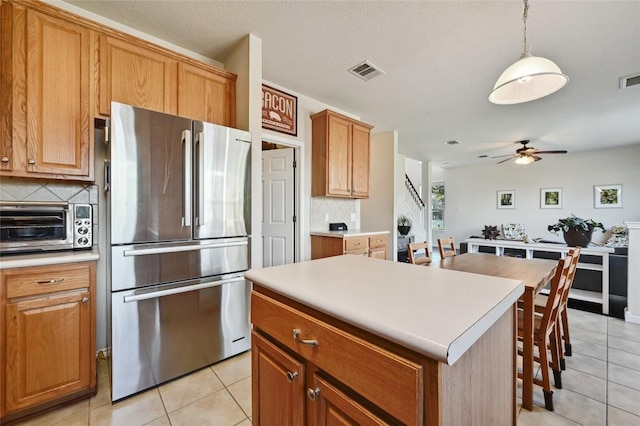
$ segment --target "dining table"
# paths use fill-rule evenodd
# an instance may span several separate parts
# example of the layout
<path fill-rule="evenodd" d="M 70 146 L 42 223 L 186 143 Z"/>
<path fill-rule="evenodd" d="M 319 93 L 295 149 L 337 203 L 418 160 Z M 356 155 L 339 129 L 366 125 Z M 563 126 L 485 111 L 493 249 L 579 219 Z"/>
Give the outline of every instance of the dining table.
<path fill-rule="evenodd" d="M 558 262 L 554 260 L 538 259 L 529 259 L 483 253 L 463 253 L 431 263 L 435 266 L 446 269 L 505 278 L 515 279 L 523 281 L 525 285 L 525 291 L 521 297 L 523 313 L 523 326 L 522 371 L 523 375 L 522 392 L 522 407 L 531 411 L 533 407 L 534 342 L 534 321 L 535 299 L 538 294 L 554 276 Z"/>

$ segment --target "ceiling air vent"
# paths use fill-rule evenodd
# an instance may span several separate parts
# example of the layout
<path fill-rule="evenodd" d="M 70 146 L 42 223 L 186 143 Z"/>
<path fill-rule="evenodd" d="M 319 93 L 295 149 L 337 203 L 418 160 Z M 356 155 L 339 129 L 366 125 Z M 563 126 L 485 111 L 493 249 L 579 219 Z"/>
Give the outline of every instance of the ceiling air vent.
<path fill-rule="evenodd" d="M 364 80 L 365 81 L 369 81 L 375 77 L 386 73 L 378 67 L 367 61 L 365 61 L 349 69 L 349 72 Z"/>
<path fill-rule="evenodd" d="M 622 89 L 626 88 L 640 84 L 640 74 L 635 74 L 637 75 L 633 75 L 622 77 L 620 80 L 620 88 Z"/>
<path fill-rule="evenodd" d="M 460 142 L 456 140 L 451 140 L 443 142 L 448 145 L 456 145 L 460 144 Z"/>

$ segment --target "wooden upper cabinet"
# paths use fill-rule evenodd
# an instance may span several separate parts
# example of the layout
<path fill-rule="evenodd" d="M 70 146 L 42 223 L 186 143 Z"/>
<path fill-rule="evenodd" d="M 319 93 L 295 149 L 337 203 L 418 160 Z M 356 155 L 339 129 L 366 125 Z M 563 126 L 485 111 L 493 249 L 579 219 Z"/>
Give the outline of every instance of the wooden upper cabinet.
<path fill-rule="evenodd" d="M 311 116 L 312 122 L 312 196 L 327 196 L 353 198 L 367 198 L 369 194 L 369 179 L 370 131 L 372 126 L 331 111 L 326 110 Z"/>
<path fill-rule="evenodd" d="M 353 123 L 351 128 L 352 132 L 352 195 L 355 197 L 369 197 L 370 158 L 370 127 L 368 127 Z"/>
<path fill-rule="evenodd" d="M 86 27 L 69 20 L 2 2 L 2 46 L 3 104 L 2 146 L 3 148 L 0 174 L 27 177 L 43 177 L 82 180 L 93 180 L 93 121 L 89 114 L 93 95 L 91 80 L 91 31 Z"/>
<path fill-rule="evenodd" d="M 327 152 L 327 195 L 351 196 L 352 170 L 352 156 L 350 130 L 351 125 L 349 121 L 336 116 L 328 116 Z"/>
<path fill-rule="evenodd" d="M 156 111 L 172 114 L 177 114 L 177 61 L 170 57 L 133 43 L 103 34 L 100 38 L 99 106 L 99 114 L 110 115 L 110 102 L 114 101 Z"/>
<path fill-rule="evenodd" d="M 225 77 L 188 63 L 178 63 L 178 115 L 196 120 L 233 127 L 235 127 L 235 74 Z"/>

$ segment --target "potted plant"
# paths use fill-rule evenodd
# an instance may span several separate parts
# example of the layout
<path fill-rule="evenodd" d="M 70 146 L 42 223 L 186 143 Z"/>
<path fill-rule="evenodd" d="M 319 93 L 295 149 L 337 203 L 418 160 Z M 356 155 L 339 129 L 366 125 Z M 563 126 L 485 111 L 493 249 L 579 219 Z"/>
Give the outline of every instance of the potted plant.
<path fill-rule="evenodd" d="M 591 241 L 593 230 L 598 229 L 604 232 L 605 230 L 603 224 L 590 219 L 582 219 L 572 214 L 571 216 L 563 219 L 559 219 L 557 223 L 548 226 L 548 231 L 556 233 L 562 230 L 565 242 L 570 246 L 578 246 L 587 247 Z"/>
<path fill-rule="evenodd" d="M 408 234 L 411 228 L 411 224 L 412 224 L 411 220 L 408 216 L 404 215 L 400 215 L 397 220 L 397 228 L 399 233 L 404 236 Z"/>

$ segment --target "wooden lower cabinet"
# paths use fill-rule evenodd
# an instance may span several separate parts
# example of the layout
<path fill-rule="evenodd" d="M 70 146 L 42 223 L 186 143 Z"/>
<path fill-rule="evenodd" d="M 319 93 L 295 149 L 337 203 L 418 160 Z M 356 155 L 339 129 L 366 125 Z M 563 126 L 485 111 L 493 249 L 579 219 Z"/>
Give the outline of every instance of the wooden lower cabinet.
<path fill-rule="evenodd" d="M 515 333 L 515 316 L 513 307 L 503 314 L 454 365 L 447 365 L 375 335 L 271 291 L 255 281 L 251 300 L 252 330 L 252 423 L 259 426 L 304 425 L 467 425 L 516 425 Z"/>
<path fill-rule="evenodd" d="M 0 337 L 1 374 L 0 387 L 4 390 L 0 394 L 0 421 L 10 421 L 65 402 L 94 394 L 96 389 L 95 336 L 95 262 L 82 262 L 69 264 L 0 270 L 1 282 L 3 287 L 2 300 L 3 329 Z"/>
<path fill-rule="evenodd" d="M 367 236 L 352 236 L 336 237 L 311 235 L 311 258 L 315 259 L 346 254 L 357 255 L 387 260 L 387 246 L 388 238 L 386 234 L 378 234 Z"/>
<path fill-rule="evenodd" d="M 416 425 L 422 417 L 423 368 L 414 362 L 355 336 L 254 290 L 252 296 L 252 319 L 254 326 L 252 337 L 252 369 L 253 423 L 259 425 L 269 425 L 388 424 L 399 423 Z"/>

